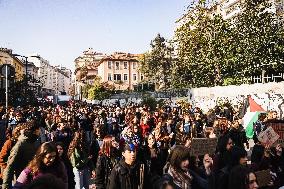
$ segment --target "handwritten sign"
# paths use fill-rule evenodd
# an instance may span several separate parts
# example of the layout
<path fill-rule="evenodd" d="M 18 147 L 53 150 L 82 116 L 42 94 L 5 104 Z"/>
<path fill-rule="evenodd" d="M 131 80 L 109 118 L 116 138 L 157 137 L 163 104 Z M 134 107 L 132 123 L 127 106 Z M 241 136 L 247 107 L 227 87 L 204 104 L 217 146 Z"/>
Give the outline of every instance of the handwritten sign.
<path fill-rule="evenodd" d="M 265 145 L 267 145 L 271 146 L 279 139 L 279 135 L 274 131 L 272 127 L 268 127 L 265 131 L 261 132 L 258 137 L 258 140 Z"/>
<path fill-rule="evenodd" d="M 269 170 L 264 170 L 256 172 L 255 173 L 258 183 L 259 188 L 263 187 L 268 185 L 271 180 L 270 170 L 268 169 Z"/>
<path fill-rule="evenodd" d="M 214 154 L 216 149 L 217 143 L 217 138 L 192 138 L 191 147 L 191 155 L 199 156 L 200 155 L 210 154 Z"/>
<path fill-rule="evenodd" d="M 271 122 L 264 124 L 268 127 L 272 127 L 275 132 L 279 135 L 279 138 L 280 140 L 284 140 L 284 122 L 280 122 L 281 121 L 277 122 Z"/>

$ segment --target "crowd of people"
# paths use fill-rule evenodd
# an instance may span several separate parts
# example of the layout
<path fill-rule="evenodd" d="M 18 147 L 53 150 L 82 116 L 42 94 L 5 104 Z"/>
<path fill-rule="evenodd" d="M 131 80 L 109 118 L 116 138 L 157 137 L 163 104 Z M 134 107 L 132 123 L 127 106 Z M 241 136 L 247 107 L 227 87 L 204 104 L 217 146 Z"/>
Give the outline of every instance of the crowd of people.
<path fill-rule="evenodd" d="M 163 106 L 152 110 L 147 106 L 133 106 L 122 107 L 114 106 L 106 107 L 90 105 L 79 103 L 72 103 L 67 106 L 47 106 L 10 108 L 7 112 L 3 109 L 0 113 L 1 117 L 0 124 L 0 161 L 2 189 L 84 189 L 92 188 L 103 189 L 224 189 L 255 189 L 259 188 L 274 189 L 284 186 L 284 156 L 283 147 L 277 143 L 272 146 L 268 146 L 259 142 L 257 136 L 266 129 L 266 122 L 277 121 L 277 112 L 273 111 L 261 115 L 255 125 L 254 145 L 250 146 L 243 127 L 240 113 L 231 109 L 217 107 L 205 114 L 200 108 L 189 106 L 185 108 Z M 191 144 L 192 138 L 219 138 L 215 153 L 196 156 L 191 153 Z M 269 182 L 263 186 L 259 185 L 257 171 L 269 170 Z M 247 151 L 252 147 L 252 152 L 249 158 Z"/>

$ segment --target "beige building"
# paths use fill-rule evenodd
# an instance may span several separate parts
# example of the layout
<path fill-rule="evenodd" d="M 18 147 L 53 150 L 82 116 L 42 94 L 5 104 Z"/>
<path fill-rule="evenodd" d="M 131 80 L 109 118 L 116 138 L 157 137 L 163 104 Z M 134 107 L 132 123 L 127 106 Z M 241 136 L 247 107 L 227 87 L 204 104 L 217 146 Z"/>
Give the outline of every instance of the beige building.
<path fill-rule="evenodd" d="M 22 79 L 25 71 L 25 65 L 23 60 L 19 59 L 19 58 L 12 55 L 12 50 L 10 49 L 4 48 L 0 48 L 0 65 L 4 64 L 8 64 L 12 65 L 15 69 L 15 78 L 17 81 Z"/>
<path fill-rule="evenodd" d="M 101 77 L 101 78 L 103 82 L 107 82 L 112 85 L 114 85 L 116 90 L 133 90 L 135 85 L 137 85 L 140 81 L 144 79 L 144 76 L 139 72 L 138 67 L 139 69 L 139 64 L 138 59 L 139 55 L 127 53 L 116 52 L 102 59 L 98 67 L 98 76 Z"/>
<path fill-rule="evenodd" d="M 97 68 L 102 58 L 106 57 L 106 55 L 102 53 L 95 52 L 92 48 L 86 49 L 88 50 L 83 51 L 82 55 L 81 55 L 75 59 L 75 73 L 74 71 L 75 77 L 74 87 L 75 93 L 75 99 L 82 99 L 82 87 L 86 84 L 92 84 L 94 80 L 98 73 L 98 69 Z"/>

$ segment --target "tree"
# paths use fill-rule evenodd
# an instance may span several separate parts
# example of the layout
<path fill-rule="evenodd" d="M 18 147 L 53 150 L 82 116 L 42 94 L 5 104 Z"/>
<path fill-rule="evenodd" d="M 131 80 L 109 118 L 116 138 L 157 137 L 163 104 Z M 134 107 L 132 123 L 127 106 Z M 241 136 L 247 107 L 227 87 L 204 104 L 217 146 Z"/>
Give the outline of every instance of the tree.
<path fill-rule="evenodd" d="M 178 61 L 174 62 L 176 63 L 173 70 L 173 81 L 175 86 L 179 88 L 182 87 L 196 87 L 222 85 L 225 78 L 233 74 L 233 68 L 231 63 L 233 58 L 231 51 L 232 32 L 230 27 L 230 23 L 222 18 L 221 15 L 215 15 L 209 10 L 205 1 L 199 1 L 193 3 L 188 9 L 187 11 L 178 22 L 180 25 L 176 30 L 174 40 L 178 57 Z"/>
<path fill-rule="evenodd" d="M 101 83 L 101 79 L 100 77 L 96 77 L 94 80 L 94 81 L 93 85 L 89 85 L 89 84 L 85 86 L 84 91 L 83 89 L 83 97 L 88 99 L 91 100 L 102 100 L 108 98 L 113 93 L 114 89 L 114 87 L 110 85 L 106 82 Z M 86 93 L 84 93 L 85 90 Z"/>
<path fill-rule="evenodd" d="M 173 49 L 169 43 L 165 40 L 166 39 L 159 34 L 155 37 L 155 39 L 151 41 L 151 47 L 150 51 L 145 53 L 143 57 L 140 59 L 141 67 L 141 72 L 151 81 L 153 81 L 158 89 L 171 87 L 170 86 L 171 66 L 172 66 L 173 58 Z"/>
<path fill-rule="evenodd" d="M 82 88 L 82 97 L 87 99 L 88 97 L 88 93 L 89 89 L 93 86 L 89 84 L 85 84 Z"/>
<path fill-rule="evenodd" d="M 276 5 L 267 0 L 261 0 L 243 1 L 240 5 L 241 12 L 230 20 L 224 20 L 220 14 L 213 14 L 214 4 L 209 8 L 204 0 L 199 1 L 194 1 L 188 8 L 187 12 L 178 20 L 179 26 L 175 31 L 174 44 L 178 58 L 172 67 L 172 82 L 174 86 L 178 88 L 185 87 L 197 87 L 248 83 L 252 76 L 263 74 L 263 70 L 270 73 L 276 73 L 284 70 L 283 57 L 284 32 L 283 17 L 278 15 L 275 9 Z"/>
<path fill-rule="evenodd" d="M 252 0 L 250 1 L 246 1 L 240 6 L 241 14 L 234 18 L 233 22 L 234 36 L 234 45 L 235 47 L 234 52 L 236 65 L 242 65 L 238 67 L 237 72 L 240 77 L 250 78 L 255 75 L 260 75 L 263 70 L 273 73 L 283 71 L 283 64 L 284 30 L 283 19 L 282 15 L 277 15 L 277 9 L 274 1 L 260 0 Z"/>

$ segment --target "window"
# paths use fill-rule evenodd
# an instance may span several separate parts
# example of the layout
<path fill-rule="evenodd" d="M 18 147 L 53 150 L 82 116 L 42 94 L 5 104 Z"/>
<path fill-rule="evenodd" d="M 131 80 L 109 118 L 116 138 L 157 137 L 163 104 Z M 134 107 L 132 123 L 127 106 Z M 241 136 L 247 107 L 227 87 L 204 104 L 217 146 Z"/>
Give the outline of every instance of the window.
<path fill-rule="evenodd" d="M 108 64 L 108 69 L 111 69 L 112 67 L 112 62 L 109 61 Z"/>
<path fill-rule="evenodd" d="M 124 79 L 125 81 L 128 80 L 128 75 L 126 74 L 124 74 Z"/>
<path fill-rule="evenodd" d="M 128 62 L 124 62 L 124 69 L 127 69 L 128 65 Z"/>
<path fill-rule="evenodd" d="M 112 79 L 112 74 L 110 73 L 108 73 L 108 81 L 111 81 Z"/>
<path fill-rule="evenodd" d="M 115 64 L 116 66 L 115 65 L 116 70 L 119 70 L 119 62 L 115 62 Z"/>
<path fill-rule="evenodd" d="M 135 62 L 133 62 L 133 69 L 136 69 L 137 65 L 137 63 Z"/>
<path fill-rule="evenodd" d="M 114 80 L 116 81 L 120 81 L 121 79 L 121 74 L 114 74 Z"/>
<path fill-rule="evenodd" d="M 135 74 L 133 74 L 133 80 L 136 81 L 137 79 L 137 75 Z"/>
<path fill-rule="evenodd" d="M 140 79 L 143 80 L 144 78 L 143 74 L 142 76 L 141 74 Z"/>

